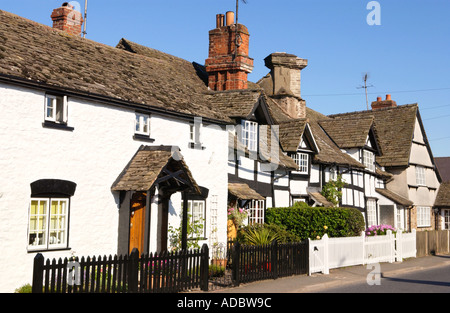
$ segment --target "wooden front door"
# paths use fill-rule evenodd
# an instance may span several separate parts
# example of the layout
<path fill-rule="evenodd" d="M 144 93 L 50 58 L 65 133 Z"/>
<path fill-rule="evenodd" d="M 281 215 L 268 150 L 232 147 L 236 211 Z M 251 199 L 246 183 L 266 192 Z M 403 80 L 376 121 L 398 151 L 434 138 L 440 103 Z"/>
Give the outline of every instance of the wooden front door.
<path fill-rule="evenodd" d="M 134 247 L 139 250 L 139 254 L 142 254 L 144 250 L 144 243 L 145 223 L 146 193 L 138 192 L 133 195 L 131 202 L 130 219 L 130 231 L 129 250 L 130 254 Z"/>

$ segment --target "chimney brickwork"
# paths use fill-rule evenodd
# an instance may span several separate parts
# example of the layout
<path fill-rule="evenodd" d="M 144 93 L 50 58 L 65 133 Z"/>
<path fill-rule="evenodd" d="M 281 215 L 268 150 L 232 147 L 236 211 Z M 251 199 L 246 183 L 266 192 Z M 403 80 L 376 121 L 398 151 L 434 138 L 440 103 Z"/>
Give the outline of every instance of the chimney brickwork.
<path fill-rule="evenodd" d="M 53 28 L 61 30 L 66 32 L 69 34 L 76 36 L 80 36 L 82 32 L 83 17 L 81 13 L 73 8 L 73 6 L 66 2 L 59 8 L 54 9 L 51 16 L 53 23 Z"/>
<path fill-rule="evenodd" d="M 228 12 L 226 24 L 222 15 L 217 15 L 216 19 L 217 23 L 217 27 L 209 32 L 209 57 L 205 62 L 206 70 L 209 76 L 208 83 L 209 88 L 215 91 L 245 89 L 248 87 L 247 80 L 248 75 L 253 69 L 253 60 L 248 56 L 249 52 L 249 33 L 247 28 L 243 25 L 234 23 L 234 15 Z M 238 35 L 238 46 L 236 50 L 236 32 Z"/>
<path fill-rule="evenodd" d="M 391 95 L 387 94 L 389 95 L 386 95 L 386 100 L 382 100 L 382 98 L 381 97 L 377 97 L 377 101 L 372 102 L 371 104 L 372 110 L 376 110 L 386 108 L 390 108 L 395 107 L 397 106 L 396 102 L 391 99 Z"/>

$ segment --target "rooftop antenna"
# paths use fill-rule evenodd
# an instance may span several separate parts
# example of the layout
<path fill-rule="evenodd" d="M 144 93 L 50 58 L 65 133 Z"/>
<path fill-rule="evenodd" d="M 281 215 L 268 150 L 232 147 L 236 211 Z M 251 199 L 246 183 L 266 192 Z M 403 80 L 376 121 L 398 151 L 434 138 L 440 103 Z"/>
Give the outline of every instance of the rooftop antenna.
<path fill-rule="evenodd" d="M 372 85 L 368 86 L 367 83 L 368 77 L 369 79 L 369 74 L 367 73 L 365 73 L 363 77 L 364 85 L 365 86 L 356 87 L 359 89 L 363 89 L 364 87 L 365 91 L 366 101 L 367 110 L 369 110 L 368 97 L 367 89 L 371 87 L 375 87 Z"/>
<path fill-rule="evenodd" d="M 85 4 L 84 19 L 83 33 L 83 38 L 86 38 L 86 34 L 87 34 L 86 30 L 87 18 L 87 12 L 88 0 L 85 0 Z"/>
<path fill-rule="evenodd" d="M 237 58 L 237 52 L 238 48 L 241 44 L 242 39 L 241 38 L 238 32 L 239 13 L 239 1 L 242 1 L 245 5 L 247 2 L 247 0 L 236 0 L 236 24 L 235 33 L 236 31 L 235 38 L 235 53 L 234 58 Z"/>

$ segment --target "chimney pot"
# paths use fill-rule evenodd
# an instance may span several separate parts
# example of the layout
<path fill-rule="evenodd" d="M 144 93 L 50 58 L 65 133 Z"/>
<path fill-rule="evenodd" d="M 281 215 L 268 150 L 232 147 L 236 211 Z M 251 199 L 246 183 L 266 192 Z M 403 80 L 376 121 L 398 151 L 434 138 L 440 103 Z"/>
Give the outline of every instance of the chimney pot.
<path fill-rule="evenodd" d="M 225 22 L 224 23 L 225 15 L 223 14 L 217 14 L 216 17 L 216 28 L 220 28 L 223 27 Z"/>
<path fill-rule="evenodd" d="M 389 94 L 386 95 L 386 100 L 391 100 L 391 95 Z"/>
<path fill-rule="evenodd" d="M 377 97 L 377 101 L 382 101 L 382 97 Z"/>
<path fill-rule="evenodd" d="M 226 26 L 230 26 L 234 24 L 234 13 L 233 11 L 229 11 L 227 12 L 226 13 Z"/>

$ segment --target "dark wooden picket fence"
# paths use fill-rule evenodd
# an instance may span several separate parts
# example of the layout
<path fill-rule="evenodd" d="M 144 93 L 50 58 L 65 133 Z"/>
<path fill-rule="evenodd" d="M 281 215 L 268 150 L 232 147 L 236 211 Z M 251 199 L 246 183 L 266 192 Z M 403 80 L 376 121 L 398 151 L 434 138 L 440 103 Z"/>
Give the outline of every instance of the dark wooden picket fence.
<path fill-rule="evenodd" d="M 309 256 L 308 241 L 294 243 L 278 244 L 275 240 L 271 245 L 249 246 L 241 245 L 238 243 L 233 246 L 233 278 L 235 285 L 259 280 L 272 279 L 289 276 L 307 274 L 308 272 Z"/>
<path fill-rule="evenodd" d="M 84 258 L 73 260 L 66 259 L 52 260 L 44 260 L 43 254 L 37 254 L 34 261 L 32 293 L 39 293 L 173 293 L 196 289 L 204 291 L 219 285 L 236 286 L 242 283 L 267 279 L 275 279 L 286 276 L 308 274 L 308 241 L 298 243 L 280 244 L 276 242 L 270 245 L 256 246 L 245 246 L 237 244 L 227 246 L 231 251 L 227 268 L 224 273 L 231 271 L 232 284 L 226 284 L 217 277 L 217 273 L 211 272 L 209 249 L 206 244 L 200 249 L 185 250 L 177 252 L 140 255 L 136 248 L 130 255 L 118 256 Z"/>
<path fill-rule="evenodd" d="M 130 255 L 109 257 L 83 257 L 79 260 L 60 259 L 51 261 L 47 259 L 45 263 L 42 254 L 37 254 L 34 261 L 32 293 L 109 293 L 180 292 L 185 290 L 198 288 L 207 291 L 209 250 L 206 244 L 201 249 L 185 250 L 177 252 L 143 255 L 139 256 L 138 249 L 133 250 Z"/>

